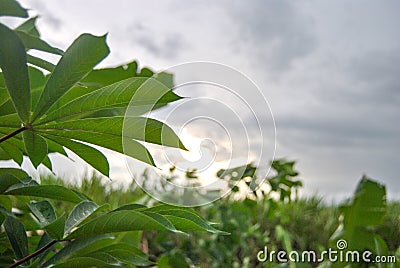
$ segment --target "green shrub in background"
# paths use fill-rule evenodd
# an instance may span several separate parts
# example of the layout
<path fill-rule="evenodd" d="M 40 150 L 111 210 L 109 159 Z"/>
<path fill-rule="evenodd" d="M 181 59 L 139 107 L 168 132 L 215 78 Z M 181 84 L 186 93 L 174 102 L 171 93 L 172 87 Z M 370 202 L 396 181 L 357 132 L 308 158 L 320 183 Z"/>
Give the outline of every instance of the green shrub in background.
<path fill-rule="evenodd" d="M 170 261 L 170 267 L 178 267 L 174 265 L 177 256 L 186 263 L 184 267 L 202 267 L 345 267 L 398 267 L 400 254 L 400 204 L 395 202 L 387 204 L 385 187 L 374 181 L 365 177 L 360 181 L 353 197 L 339 205 L 327 205 L 321 197 L 297 197 L 297 192 L 302 183 L 296 178 L 299 174 L 294 168 L 295 162 L 279 159 L 271 163 L 273 174 L 266 181 L 265 186 L 258 189 L 250 188 L 256 177 L 257 169 L 251 164 L 229 170 L 220 170 L 217 175 L 223 180 L 230 179 L 236 182 L 243 181 L 239 186 L 245 189 L 236 189 L 238 193 L 248 193 L 247 195 L 239 194 L 230 196 L 198 209 L 199 214 L 213 222 L 221 222 L 221 229 L 230 232 L 230 236 L 206 235 L 196 232 L 189 237 L 173 236 L 164 233 L 152 232 L 145 233 L 143 238 L 151 253 L 157 255 L 165 262 Z M 380 264 L 346 263 L 261 263 L 257 260 L 257 253 L 267 245 L 269 251 L 309 251 L 322 252 L 330 247 L 335 250 L 338 239 L 345 239 L 348 244 L 347 250 L 369 250 L 375 255 L 397 255 L 397 263 Z M 232 175 L 244 174 L 238 178 Z"/>
<path fill-rule="evenodd" d="M 278 263 L 270 264 L 258 262 L 256 257 L 258 252 L 265 246 L 270 250 L 294 250 L 299 252 L 309 250 L 321 252 L 329 247 L 336 248 L 335 243 L 337 239 L 334 235 L 336 231 L 344 222 L 341 205 L 327 204 L 319 197 L 302 198 L 298 197 L 282 201 L 266 188 L 266 194 L 256 197 L 251 193 L 247 196 L 238 196 L 234 198 L 225 198 L 206 206 L 194 210 L 202 216 L 212 222 L 220 222 L 219 227 L 231 235 L 223 235 L 195 232 L 190 232 L 190 236 L 165 232 L 153 231 L 124 233 L 120 235 L 133 240 L 149 256 L 149 260 L 156 262 L 158 267 L 276 267 Z M 103 196 L 113 209 L 127 203 L 135 203 L 146 204 L 155 202 L 133 184 L 128 187 L 114 188 L 109 180 L 96 177 L 83 178 L 81 183 L 66 185 L 65 181 L 51 176 L 41 178 L 42 183 L 48 185 L 60 184 L 76 191 L 90 193 L 90 198 L 100 203 Z M 395 255 L 400 256 L 400 235 L 399 212 L 400 204 L 395 202 L 389 202 L 386 206 L 386 212 L 380 224 L 376 226 L 372 224 L 367 228 L 376 236 L 380 236 L 388 247 L 385 255 Z M 370 180 L 362 180 L 353 198 L 347 201 L 347 206 L 352 205 L 354 200 L 359 199 L 358 193 L 363 193 L 367 196 L 378 196 L 372 189 L 383 189 L 380 185 Z M 74 208 L 70 203 L 56 201 L 55 205 L 56 213 L 69 213 Z M 329 267 L 329 263 L 315 264 L 292 264 L 291 267 Z M 23 215 L 27 215 L 29 211 L 22 201 L 14 207 L 21 209 Z M 350 267 L 378 267 L 377 265 L 357 264 L 353 263 Z M 382 265 L 380 267 L 398 267 L 398 263 Z M 366 244 L 366 248 L 372 251 L 376 250 L 376 246 Z M 350 247 L 351 241 L 358 239 L 345 238 Z M 291 162 L 280 160 L 282 164 Z M 280 264 L 283 268 L 290 265 Z M 297 181 L 297 178 L 285 178 Z M 371 186 L 364 188 L 366 183 Z M 337 267 L 344 267 L 343 263 Z"/>

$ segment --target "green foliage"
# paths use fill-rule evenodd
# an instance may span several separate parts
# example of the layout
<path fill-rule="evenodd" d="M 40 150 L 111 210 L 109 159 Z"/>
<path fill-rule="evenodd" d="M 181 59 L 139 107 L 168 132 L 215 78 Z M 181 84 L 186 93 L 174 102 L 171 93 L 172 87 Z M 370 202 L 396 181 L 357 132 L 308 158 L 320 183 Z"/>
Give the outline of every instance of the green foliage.
<path fill-rule="evenodd" d="M 18 165 L 22 164 L 23 156 L 28 156 L 35 169 L 41 164 L 52 170 L 49 154 L 56 153 L 67 156 L 64 148 L 68 148 L 101 173 L 108 176 L 110 167 L 105 156 L 90 144 L 97 145 L 123 154 L 122 136 L 129 141 L 131 150 L 126 154 L 154 166 L 152 156 L 139 141 L 186 149 L 171 128 L 159 121 L 141 116 L 145 113 L 182 98 L 172 92 L 172 74 L 155 74 L 149 69 L 138 70 L 136 61 L 115 68 L 93 69 L 110 53 L 104 36 L 95 36 L 84 33 L 71 43 L 65 52 L 50 45 L 41 38 L 34 17 L 26 20 L 13 30 L 0 23 L 0 132 L 0 160 L 14 160 Z M 76 189 L 53 183 L 39 183 L 22 170 L 13 168 L 0 168 L 0 221 L 2 225 L 0 236 L 0 266 L 59 267 L 86 267 L 143 266 L 152 264 L 147 255 L 138 248 L 141 232 L 145 230 L 171 231 L 177 233 L 189 231 L 204 231 L 216 234 L 223 234 L 192 210 L 168 206 L 160 206 L 152 208 L 137 204 L 118 206 L 104 202 L 108 193 L 100 191 L 96 201 Z M 28 17 L 28 12 L 13 0 L 0 0 L 0 16 Z M 122 130 L 125 112 L 134 95 L 135 99 L 134 105 L 142 107 L 135 115 L 126 119 L 133 126 L 124 134 Z M 32 49 L 61 56 L 56 65 L 29 54 Z M 145 82 L 151 86 L 143 89 Z"/>
<path fill-rule="evenodd" d="M 166 267 L 175 267 L 174 263 L 178 261 L 186 266 L 207 267 L 334 267 L 344 267 L 344 263 L 297 263 L 283 264 L 258 262 L 256 257 L 258 252 L 267 246 L 269 251 L 295 251 L 300 253 L 311 250 L 318 253 L 331 248 L 337 251 L 336 242 L 340 239 L 346 239 L 349 245 L 348 249 L 369 250 L 376 255 L 388 256 L 400 253 L 399 211 L 398 203 L 387 205 L 385 188 L 378 183 L 364 177 L 360 182 L 352 199 L 338 206 L 325 204 L 320 197 L 304 198 L 291 198 L 294 189 L 298 189 L 303 184 L 295 177 L 299 174 L 294 168 L 294 163 L 280 158 L 272 163 L 273 174 L 268 178 L 266 187 L 252 191 L 251 184 L 255 181 L 257 170 L 251 164 L 227 170 L 220 170 L 217 175 L 223 180 L 233 180 L 238 189 L 231 197 L 219 200 L 206 207 L 198 208 L 198 213 L 212 222 L 221 222 L 220 228 L 229 233 L 229 236 L 204 235 L 200 233 L 194 233 L 190 238 L 150 232 L 145 234 L 145 240 L 151 252 L 158 256 L 158 265 Z M 350 267 L 377 267 L 372 264 L 355 263 Z M 380 267 L 396 267 L 395 264 L 380 264 Z M 283 191 L 285 198 L 281 198 Z"/>
<path fill-rule="evenodd" d="M 30 197 L 26 208 L 17 206 L 22 214 L 19 218 L 12 214 L 10 209 L 5 208 L 0 211 L 5 217 L 4 225 L 10 244 L 6 243 L 0 244 L 3 248 L 11 248 L 18 260 L 33 253 L 28 249 L 31 243 L 35 244 L 35 237 L 39 236 L 54 244 L 58 249 L 57 253 L 50 251 L 35 260 L 35 266 L 44 267 L 51 265 L 72 266 L 79 261 L 89 265 L 95 266 L 99 263 L 104 262 L 111 266 L 130 265 L 146 265 L 151 263 L 146 255 L 138 249 L 138 242 L 134 240 L 129 243 L 124 238 L 123 232 L 137 232 L 145 230 L 171 231 L 181 233 L 188 231 L 205 231 L 216 234 L 225 234 L 217 230 L 195 212 L 189 209 L 163 205 L 149 208 L 143 205 L 133 204 L 121 206 L 111 210 L 109 206 L 100 206 L 77 191 L 69 189 L 61 185 L 41 185 L 31 179 L 22 181 L 14 177 L 15 184 L 10 185 L 1 195 L 5 197 L 8 196 L 14 201 L 26 203 L 20 196 Z M 26 230 L 37 233 L 27 237 Z M 64 202 L 68 202 L 73 204 L 69 209 L 65 210 L 68 206 Z M 40 244 L 44 244 L 40 240 L 35 247 L 41 249 Z M 57 211 L 56 207 L 60 207 L 60 203 L 63 207 Z M 108 195 L 106 192 L 102 192 L 102 196 Z M 61 199 L 62 203 L 54 202 Z M 9 180 L 5 180 L 9 186 Z M 103 241 L 99 247 L 99 241 Z M 66 242 L 60 244 L 61 240 Z"/>
<path fill-rule="evenodd" d="M 63 147 L 68 148 L 104 175 L 109 176 L 109 167 L 106 159 L 100 151 L 84 143 L 97 145 L 124 154 L 122 141 L 123 137 L 127 139 L 131 149 L 125 152 L 130 156 L 151 165 L 155 165 L 152 157 L 145 147 L 139 141 L 186 149 L 171 128 L 156 120 L 140 116 L 145 113 L 182 98 L 171 91 L 172 85 L 172 76 L 168 74 L 160 74 L 151 78 L 155 74 L 147 68 L 138 71 L 136 62 L 112 68 L 92 69 L 110 53 L 106 41 L 106 36 L 94 36 L 90 34 L 81 34 L 64 52 L 48 44 L 42 39 L 35 25 L 37 17 L 27 20 L 13 30 L 0 23 L 0 68 L 0 88 L 2 99 L 0 105 L 0 134 L 2 134 L 0 155 L 2 160 L 11 159 L 21 165 L 23 155 L 28 156 L 35 168 L 42 164 L 51 170 L 52 164 L 47 153 L 59 153 L 66 155 Z M 140 106 L 140 112 L 134 117 L 125 119 L 132 123 L 132 128 L 123 133 L 122 128 L 125 112 L 133 96 L 135 97 L 134 105 Z M 29 54 L 32 49 L 61 56 L 55 67 L 44 59 L 36 58 Z M 16 16 L 22 8 L 14 1 L 3 1 L 5 15 Z M 153 79 L 160 82 L 149 82 Z M 151 86 L 142 87 L 146 83 Z M 13 6 L 15 12 L 10 12 Z"/>
<path fill-rule="evenodd" d="M 342 217 L 338 228 L 331 238 L 332 245 L 341 239 L 345 239 L 347 243 L 346 251 L 354 250 L 361 251 L 369 250 L 376 255 L 387 255 L 388 253 L 386 242 L 382 238 L 376 231 L 376 228 L 383 223 L 387 208 L 386 199 L 386 190 L 384 186 L 376 182 L 371 180 L 364 176 L 359 183 L 353 197 L 340 207 Z"/>

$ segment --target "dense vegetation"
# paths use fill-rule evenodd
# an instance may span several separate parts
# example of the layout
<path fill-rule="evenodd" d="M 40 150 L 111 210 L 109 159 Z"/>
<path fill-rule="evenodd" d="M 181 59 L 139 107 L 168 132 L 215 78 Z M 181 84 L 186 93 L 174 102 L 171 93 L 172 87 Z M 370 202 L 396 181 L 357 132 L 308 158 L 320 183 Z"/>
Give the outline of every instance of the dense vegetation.
<path fill-rule="evenodd" d="M 332 241 L 337 240 L 334 235 L 343 221 L 343 205 L 327 204 L 319 197 L 296 197 L 294 187 L 286 187 L 296 181 L 296 188 L 301 187 L 296 177 L 287 176 L 287 171 L 293 175 L 298 174 L 294 170 L 290 171 L 294 163 L 281 160 L 275 162 L 275 175 L 270 177 L 267 184 L 276 182 L 278 178 L 287 183 L 279 185 L 293 198 L 281 200 L 276 195 L 283 189 L 270 190 L 273 187 L 266 187 L 264 191 L 249 194 L 245 196 L 232 194 L 228 197 L 204 207 L 196 208 L 196 212 L 209 221 L 219 223 L 217 228 L 230 233 L 230 235 L 222 235 L 206 233 L 190 232 L 190 235 L 153 231 L 137 231 L 124 234 L 124 239 L 129 237 L 137 247 L 148 254 L 150 260 L 157 262 L 160 267 L 265 267 L 266 263 L 259 262 L 256 254 L 266 246 L 271 250 L 303 251 L 310 250 L 320 252 L 330 247 L 336 248 Z M 133 182 L 127 187 L 117 187 L 106 178 L 95 176 L 84 177 L 79 183 L 68 183 L 63 179 L 52 176 L 43 176 L 41 180 L 43 185 L 62 185 L 77 191 L 86 193 L 97 204 L 108 203 L 113 209 L 127 203 L 146 204 L 156 205 L 154 200 L 149 197 Z M 379 224 L 370 223 L 366 228 L 376 237 L 381 237 L 385 248 L 380 254 L 400 256 L 400 202 L 390 202 L 383 205 L 385 213 L 381 215 Z M 359 187 L 363 187 L 369 200 L 375 195 L 381 186 L 370 180 L 365 179 L 360 182 Z M 29 208 L 23 203 L 16 203 L 15 207 L 19 208 L 21 220 L 29 222 L 33 219 L 28 216 Z M 63 202 L 54 203 L 57 213 L 69 212 L 73 209 L 73 205 Z M 362 213 L 354 204 L 356 199 L 361 197 L 356 191 L 354 195 L 348 202 L 353 208 L 353 214 Z M 325 267 L 326 263 L 309 263 L 301 264 L 297 263 L 294 267 Z M 371 247 L 362 238 L 362 250 L 368 249 L 377 254 L 379 250 L 375 244 Z M 254 175 L 251 164 L 242 180 L 249 183 Z M 358 247 L 357 242 L 359 233 L 352 237 L 347 236 L 346 240 L 350 246 Z M 377 212 L 378 203 L 374 204 L 370 203 L 371 209 Z M 382 264 L 381 267 L 399 267 L 393 264 Z M 374 215 L 373 211 L 366 214 L 369 221 Z M 363 264 L 352 264 L 355 267 L 367 265 Z M 247 183 L 243 183 L 241 187 L 247 187 Z M 344 267 L 343 263 L 336 267 Z M 38 239 L 37 234 L 31 234 Z M 355 240 L 351 246 L 351 239 Z"/>

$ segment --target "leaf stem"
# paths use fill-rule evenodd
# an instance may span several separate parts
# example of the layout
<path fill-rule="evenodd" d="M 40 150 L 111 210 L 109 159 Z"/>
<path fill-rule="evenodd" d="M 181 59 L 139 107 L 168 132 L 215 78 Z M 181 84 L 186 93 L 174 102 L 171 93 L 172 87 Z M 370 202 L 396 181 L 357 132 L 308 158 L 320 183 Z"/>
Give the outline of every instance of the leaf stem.
<path fill-rule="evenodd" d="M 17 267 L 25 262 L 38 255 L 42 253 L 46 250 L 53 246 L 54 244 L 58 242 L 57 240 L 53 240 L 51 241 L 43 247 L 39 249 L 27 256 L 17 261 L 11 265 L 6 268 L 13 268 Z"/>
<path fill-rule="evenodd" d="M 23 131 L 29 129 L 25 126 L 24 126 L 20 128 L 0 138 L 0 143 L 5 141 L 15 136 Z"/>

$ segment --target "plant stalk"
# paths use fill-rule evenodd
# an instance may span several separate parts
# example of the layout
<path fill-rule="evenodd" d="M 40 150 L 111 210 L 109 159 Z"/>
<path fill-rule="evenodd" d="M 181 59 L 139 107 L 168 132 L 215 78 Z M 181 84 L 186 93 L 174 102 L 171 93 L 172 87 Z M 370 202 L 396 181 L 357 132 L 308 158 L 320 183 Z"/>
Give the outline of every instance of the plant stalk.
<path fill-rule="evenodd" d="M 43 247 L 34 252 L 27 256 L 19 260 L 7 267 L 8 268 L 13 268 L 17 267 L 27 261 L 42 253 L 46 250 L 51 247 L 56 243 L 58 242 L 57 240 L 53 240 L 47 244 Z"/>
<path fill-rule="evenodd" d="M 20 128 L 0 138 L 0 143 L 5 141 L 15 136 L 23 131 L 29 129 L 25 126 L 24 126 Z"/>

